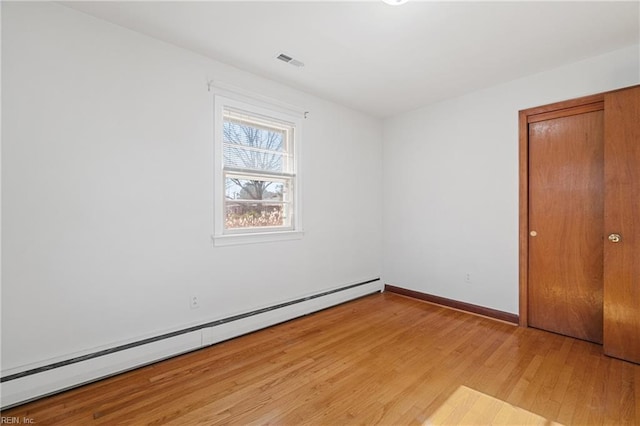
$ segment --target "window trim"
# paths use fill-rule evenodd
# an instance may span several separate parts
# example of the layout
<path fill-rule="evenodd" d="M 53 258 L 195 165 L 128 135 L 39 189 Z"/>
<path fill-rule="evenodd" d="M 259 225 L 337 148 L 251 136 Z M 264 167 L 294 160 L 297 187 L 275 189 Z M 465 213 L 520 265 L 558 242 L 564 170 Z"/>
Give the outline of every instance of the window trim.
<path fill-rule="evenodd" d="M 213 178 L 214 210 L 214 232 L 211 237 L 215 246 L 272 242 L 301 239 L 303 235 L 302 220 L 302 208 L 300 162 L 301 158 L 302 112 L 296 113 L 286 108 L 276 105 L 224 90 L 214 90 L 214 174 Z M 225 107 L 241 110 L 261 116 L 268 117 L 292 123 L 295 130 L 293 134 L 293 153 L 294 167 L 292 175 L 293 195 L 291 226 L 282 229 L 266 228 L 258 228 L 239 230 L 233 233 L 225 233 L 224 224 L 224 201 L 225 191 L 224 184 L 223 127 Z"/>

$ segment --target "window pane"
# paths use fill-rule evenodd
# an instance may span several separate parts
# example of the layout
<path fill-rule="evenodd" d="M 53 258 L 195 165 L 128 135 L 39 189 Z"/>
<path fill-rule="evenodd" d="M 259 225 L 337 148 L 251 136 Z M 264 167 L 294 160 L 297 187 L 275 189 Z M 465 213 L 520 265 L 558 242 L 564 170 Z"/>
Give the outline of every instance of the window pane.
<path fill-rule="evenodd" d="M 230 167 L 260 171 L 283 172 L 289 171 L 283 166 L 286 164 L 285 157 L 282 153 L 271 151 L 262 151 L 247 149 L 239 146 L 229 145 L 225 144 L 223 152 L 224 156 L 224 165 Z"/>
<path fill-rule="evenodd" d="M 290 207 L 289 198 L 290 181 L 286 179 L 280 180 L 276 179 L 272 180 L 267 179 L 253 178 L 231 174 L 227 174 L 225 178 L 225 229 L 235 229 L 259 227 L 289 227 L 291 223 L 289 211 Z"/>
<path fill-rule="evenodd" d="M 287 201 L 289 190 L 288 182 L 284 180 L 262 180 L 259 178 L 252 179 L 227 175 L 225 182 L 225 200 L 262 201 L 279 201 L 277 202 Z"/>
<path fill-rule="evenodd" d="M 284 203 L 272 202 L 249 202 L 227 201 L 225 215 L 225 229 L 236 229 L 262 227 L 290 227 L 289 205 Z"/>
<path fill-rule="evenodd" d="M 239 145 L 273 151 L 282 151 L 286 149 L 285 144 L 286 132 L 279 129 L 272 129 L 250 123 L 246 121 L 238 121 L 225 118 L 224 125 L 224 142 L 226 143 Z"/>

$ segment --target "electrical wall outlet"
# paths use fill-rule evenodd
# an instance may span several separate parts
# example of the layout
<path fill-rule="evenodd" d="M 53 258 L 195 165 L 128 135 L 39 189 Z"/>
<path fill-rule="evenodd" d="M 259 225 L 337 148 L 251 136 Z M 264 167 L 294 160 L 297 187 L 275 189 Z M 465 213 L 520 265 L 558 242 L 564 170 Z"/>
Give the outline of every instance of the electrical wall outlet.
<path fill-rule="evenodd" d="M 190 309 L 198 309 L 200 306 L 198 297 L 194 295 L 190 297 Z"/>
<path fill-rule="evenodd" d="M 466 273 L 465 276 L 464 280 L 466 284 L 467 283 L 470 284 L 471 282 L 471 275 L 470 273 Z"/>

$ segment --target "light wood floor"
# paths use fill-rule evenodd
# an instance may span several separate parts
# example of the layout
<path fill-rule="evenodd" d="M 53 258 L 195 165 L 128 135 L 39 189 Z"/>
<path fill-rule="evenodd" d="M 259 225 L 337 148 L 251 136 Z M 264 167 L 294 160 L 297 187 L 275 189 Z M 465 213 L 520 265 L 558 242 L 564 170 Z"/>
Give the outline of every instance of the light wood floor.
<path fill-rule="evenodd" d="M 527 329 L 391 294 L 375 295 L 179 357 L 9 410 L 1 415 L 32 418 L 38 425 L 137 424 L 202 425 L 221 424 L 333 425 L 352 424 L 426 425 L 433 424 L 545 424 L 583 425 L 592 424 L 640 424 L 640 366 L 603 356 L 601 346 L 533 329 Z"/>

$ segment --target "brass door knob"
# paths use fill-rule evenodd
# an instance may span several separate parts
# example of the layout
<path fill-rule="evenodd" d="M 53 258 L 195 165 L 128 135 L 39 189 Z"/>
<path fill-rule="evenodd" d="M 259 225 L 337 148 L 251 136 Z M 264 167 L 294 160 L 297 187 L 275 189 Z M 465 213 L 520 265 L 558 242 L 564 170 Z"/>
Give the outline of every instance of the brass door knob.
<path fill-rule="evenodd" d="M 612 242 L 613 243 L 617 243 L 621 241 L 621 237 L 619 234 L 613 233 L 608 236 L 608 240 Z"/>

